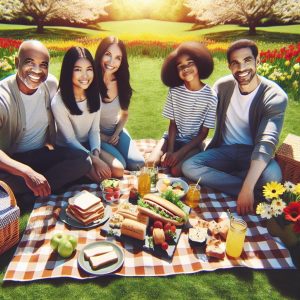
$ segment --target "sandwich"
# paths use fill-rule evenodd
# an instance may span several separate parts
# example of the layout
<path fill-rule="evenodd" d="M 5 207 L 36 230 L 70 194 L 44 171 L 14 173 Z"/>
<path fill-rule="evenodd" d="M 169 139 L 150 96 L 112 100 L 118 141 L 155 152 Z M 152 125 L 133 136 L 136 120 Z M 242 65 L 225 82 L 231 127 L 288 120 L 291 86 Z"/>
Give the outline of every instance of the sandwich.
<path fill-rule="evenodd" d="M 138 201 L 138 208 L 141 213 L 146 215 L 153 219 L 161 221 L 165 223 L 169 222 L 177 226 L 183 225 L 187 220 L 187 216 L 185 212 L 180 208 L 174 204 L 167 200 L 159 196 L 151 194 L 146 194 L 143 198 Z"/>
<path fill-rule="evenodd" d="M 84 190 L 68 200 L 69 205 L 66 210 L 66 214 L 71 218 L 80 223 L 84 225 L 87 225 L 93 222 L 96 222 L 103 218 L 104 214 L 104 206 L 101 199 L 87 191 Z"/>
<path fill-rule="evenodd" d="M 225 219 L 217 223 L 214 221 L 209 222 L 209 230 L 211 234 L 215 237 L 221 236 L 224 240 L 226 240 L 227 234 L 229 229 L 230 223 L 229 219 Z"/>
<path fill-rule="evenodd" d="M 147 226 L 144 224 L 134 220 L 128 219 L 124 219 L 124 220 L 121 225 L 121 234 L 124 235 L 140 240 L 145 241 L 146 231 Z"/>
<path fill-rule="evenodd" d="M 116 213 L 124 217 L 124 219 L 129 219 L 137 221 L 146 225 L 146 227 L 149 223 L 149 217 L 143 214 L 139 211 L 137 206 L 127 202 L 123 202 L 125 203 L 120 204 Z"/>
<path fill-rule="evenodd" d="M 111 264 L 117 261 L 118 259 L 117 253 L 113 250 L 104 254 L 90 257 L 89 259 L 92 269 L 97 269 L 101 267 L 106 265 Z"/>
<path fill-rule="evenodd" d="M 206 252 L 205 250 L 205 252 L 207 256 L 214 257 L 220 259 L 224 259 L 225 255 L 225 244 L 221 241 L 213 237 L 212 237 L 207 240 Z"/>
<path fill-rule="evenodd" d="M 86 260 L 87 260 L 94 256 L 98 256 L 109 252 L 113 251 L 113 247 L 111 246 L 98 246 L 93 248 L 84 250 L 84 256 Z"/>

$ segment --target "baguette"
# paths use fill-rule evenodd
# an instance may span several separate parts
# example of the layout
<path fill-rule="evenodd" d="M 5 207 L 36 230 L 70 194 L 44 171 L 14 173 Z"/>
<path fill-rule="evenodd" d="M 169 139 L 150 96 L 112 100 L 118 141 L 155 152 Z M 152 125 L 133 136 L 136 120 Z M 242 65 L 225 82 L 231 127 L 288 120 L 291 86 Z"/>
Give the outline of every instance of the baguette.
<path fill-rule="evenodd" d="M 96 256 L 107 253 L 113 251 L 113 247 L 111 246 L 98 246 L 93 248 L 84 250 L 84 256 L 87 261 L 90 257 Z"/>
<path fill-rule="evenodd" d="M 134 220 L 128 219 L 124 219 L 121 226 L 121 234 L 138 239 L 139 240 L 145 240 L 147 226 L 145 224 L 138 222 Z"/>
<path fill-rule="evenodd" d="M 115 251 L 111 251 L 104 254 L 96 256 L 93 256 L 89 258 L 90 264 L 93 269 L 97 269 L 105 265 L 110 264 L 117 261 L 118 259 L 118 257 Z"/>
<path fill-rule="evenodd" d="M 167 200 L 159 196 L 151 194 L 146 194 L 143 199 L 138 202 L 138 208 L 140 212 L 154 219 L 160 220 L 165 223 L 168 222 L 178 226 L 183 225 L 187 221 L 187 217 L 185 212 L 174 204 Z"/>

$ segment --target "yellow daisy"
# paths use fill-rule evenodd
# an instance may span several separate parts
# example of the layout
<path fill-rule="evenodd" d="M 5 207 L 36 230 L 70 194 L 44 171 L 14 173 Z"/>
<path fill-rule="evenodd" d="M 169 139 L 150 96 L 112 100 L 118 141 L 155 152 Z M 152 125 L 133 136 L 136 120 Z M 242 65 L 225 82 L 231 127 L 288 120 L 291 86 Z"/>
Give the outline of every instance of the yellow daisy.
<path fill-rule="evenodd" d="M 263 187 L 263 194 L 265 198 L 272 199 L 276 199 L 285 192 L 285 190 L 284 186 L 280 183 L 273 181 L 268 183 L 264 186 Z"/>
<path fill-rule="evenodd" d="M 300 195 L 300 183 L 299 183 L 295 185 L 294 192 L 299 195 Z"/>
<path fill-rule="evenodd" d="M 256 208 L 256 214 L 261 215 L 265 212 L 265 208 L 266 204 L 264 203 L 259 203 Z"/>

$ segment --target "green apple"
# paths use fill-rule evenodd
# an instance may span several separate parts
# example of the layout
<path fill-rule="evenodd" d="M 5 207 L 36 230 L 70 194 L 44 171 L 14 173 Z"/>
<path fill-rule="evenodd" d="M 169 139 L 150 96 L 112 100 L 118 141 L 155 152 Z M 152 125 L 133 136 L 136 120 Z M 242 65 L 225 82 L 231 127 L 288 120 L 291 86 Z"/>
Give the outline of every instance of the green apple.
<path fill-rule="evenodd" d="M 67 235 L 67 237 L 68 241 L 72 244 L 73 248 L 73 250 L 75 250 L 77 246 L 77 242 L 78 240 L 76 236 L 72 235 Z"/>
<path fill-rule="evenodd" d="M 55 251 L 57 251 L 59 245 L 62 240 L 66 238 L 66 235 L 62 233 L 59 232 L 59 233 L 54 234 L 52 238 L 51 239 L 50 244 L 51 248 Z"/>
<path fill-rule="evenodd" d="M 72 254 L 74 249 L 72 243 L 66 238 L 65 238 L 61 240 L 58 247 L 58 252 L 61 257 L 66 258 L 70 257 Z"/>

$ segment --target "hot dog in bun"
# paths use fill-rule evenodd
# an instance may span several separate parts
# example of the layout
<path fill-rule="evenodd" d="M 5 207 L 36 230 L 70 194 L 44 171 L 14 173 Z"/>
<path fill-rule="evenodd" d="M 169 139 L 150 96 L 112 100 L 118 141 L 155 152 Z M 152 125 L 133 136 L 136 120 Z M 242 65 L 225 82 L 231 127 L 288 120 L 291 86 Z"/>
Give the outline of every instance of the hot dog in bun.
<path fill-rule="evenodd" d="M 138 208 L 140 212 L 148 216 L 153 219 L 160 220 L 165 223 L 168 222 L 178 226 L 183 225 L 187 221 L 187 217 L 185 212 L 177 206 L 169 201 L 159 196 L 151 194 L 146 194 L 143 198 L 138 201 Z"/>

